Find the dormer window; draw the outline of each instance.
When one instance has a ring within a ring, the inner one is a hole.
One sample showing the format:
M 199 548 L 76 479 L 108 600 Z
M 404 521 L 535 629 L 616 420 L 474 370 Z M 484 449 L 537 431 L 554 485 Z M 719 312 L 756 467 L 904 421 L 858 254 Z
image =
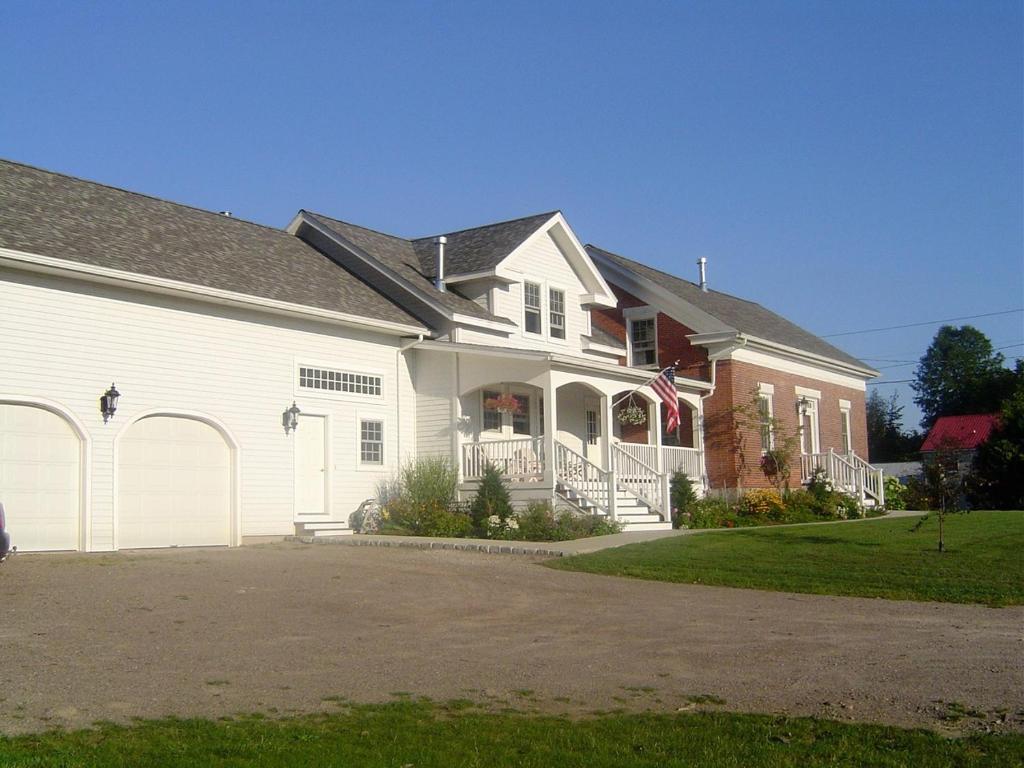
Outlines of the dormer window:
M 552 338 L 565 339 L 566 335 L 565 320 L 566 320 L 565 309 L 565 292 L 559 289 L 550 288 L 549 295 L 550 334 Z
M 539 284 L 530 282 L 524 282 L 523 286 L 524 308 L 524 328 L 527 333 L 541 334 L 541 288 Z

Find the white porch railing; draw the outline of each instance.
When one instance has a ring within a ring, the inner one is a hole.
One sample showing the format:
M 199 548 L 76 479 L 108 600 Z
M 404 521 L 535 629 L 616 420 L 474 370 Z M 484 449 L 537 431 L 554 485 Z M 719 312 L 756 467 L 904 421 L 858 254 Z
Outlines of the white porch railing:
M 473 480 L 481 478 L 485 467 L 489 463 L 495 465 L 502 474 L 511 479 L 523 479 L 540 476 L 544 471 L 544 454 L 543 437 L 536 437 L 506 440 L 497 440 L 462 444 L 462 474 L 464 479 Z
M 701 483 L 705 474 L 703 455 L 701 449 L 673 446 L 662 446 L 662 467 L 664 472 L 670 476 L 677 471 L 683 472 L 693 482 Z M 618 447 L 644 463 L 652 467 L 657 467 L 657 446 L 646 444 L 619 442 Z
M 610 473 L 595 464 L 582 455 L 560 442 L 555 441 L 555 475 L 558 481 L 575 492 L 580 497 L 603 511 L 610 511 Z
M 618 483 L 642 500 L 656 513 L 663 514 L 665 506 L 663 499 L 665 491 L 664 474 L 658 472 L 656 468 L 643 461 L 622 448 L 622 444 L 613 444 L 612 462 Z
M 852 452 L 840 454 L 831 450 L 827 452 L 801 455 L 801 483 L 809 482 L 815 471 L 821 468 L 837 489 L 855 495 L 863 502 L 868 495 L 879 505 L 884 505 L 884 484 L 882 471 L 874 467 Z

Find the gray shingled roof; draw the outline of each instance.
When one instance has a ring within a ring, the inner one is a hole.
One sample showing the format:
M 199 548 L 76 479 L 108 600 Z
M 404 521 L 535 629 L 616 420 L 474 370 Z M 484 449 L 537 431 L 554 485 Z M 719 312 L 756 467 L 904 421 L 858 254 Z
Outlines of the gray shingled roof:
M 432 298 L 450 311 L 505 324 L 515 324 L 510 320 L 493 315 L 473 301 L 460 294 L 451 286 L 443 293 L 434 287 L 432 276 L 424 267 L 413 241 L 373 230 L 329 217 L 323 214 L 306 211 L 305 214 L 367 253 L 387 268 L 421 289 L 428 291 Z M 448 252 L 446 248 L 446 262 Z
M 282 230 L 0 159 L 0 247 L 218 289 L 393 322 L 420 325 L 418 320 L 300 239 Z
M 588 244 L 586 248 L 588 252 L 602 256 L 628 270 L 658 285 L 739 332 L 852 365 L 870 370 L 870 366 L 759 304 L 713 290 L 702 291 L 699 285 L 622 256 Z
M 492 269 L 505 258 L 558 211 L 553 211 L 516 219 L 453 232 L 418 238 L 412 241 L 423 273 L 432 278 L 436 275 L 436 248 L 433 240 L 440 235 L 447 237 L 445 249 L 445 271 L 447 275 L 468 274 Z

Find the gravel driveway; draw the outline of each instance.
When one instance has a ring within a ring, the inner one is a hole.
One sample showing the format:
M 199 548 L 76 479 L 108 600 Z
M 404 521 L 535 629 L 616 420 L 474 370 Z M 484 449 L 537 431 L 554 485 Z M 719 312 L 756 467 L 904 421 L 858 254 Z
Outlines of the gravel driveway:
M 936 715 L 954 702 L 979 713 L 960 722 L 976 727 L 1005 718 L 999 728 L 1024 729 L 1024 609 L 838 598 L 647 582 L 550 570 L 527 558 L 454 552 L 320 546 L 286 543 L 227 550 L 177 550 L 101 555 L 19 555 L 0 568 L 0 733 L 89 725 L 95 721 L 174 715 L 218 716 L 257 711 L 278 714 L 332 710 L 340 699 L 383 701 L 403 692 L 438 699 L 467 698 L 503 706 L 573 713 L 615 708 L 675 710 L 706 694 L 724 702 L 703 707 L 825 716 L 906 725 L 936 725 Z

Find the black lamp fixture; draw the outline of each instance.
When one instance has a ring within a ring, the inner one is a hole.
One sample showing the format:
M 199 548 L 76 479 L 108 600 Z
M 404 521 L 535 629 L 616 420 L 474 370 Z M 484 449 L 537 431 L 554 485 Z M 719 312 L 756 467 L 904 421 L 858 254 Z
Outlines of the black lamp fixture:
M 113 382 L 110 388 L 100 397 L 100 409 L 103 416 L 104 423 L 106 423 L 113 417 L 116 412 L 120 395 Z
M 296 430 L 298 423 L 298 416 L 302 413 L 293 400 L 291 407 L 286 410 L 283 415 L 283 422 L 286 433 Z

